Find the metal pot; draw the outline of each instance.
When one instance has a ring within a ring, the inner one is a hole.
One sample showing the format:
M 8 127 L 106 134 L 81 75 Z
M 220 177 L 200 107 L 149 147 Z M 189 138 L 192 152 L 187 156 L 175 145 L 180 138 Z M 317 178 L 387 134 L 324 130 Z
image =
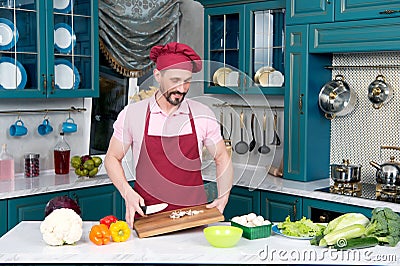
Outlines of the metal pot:
M 389 186 L 400 186 L 400 162 L 395 161 L 395 157 L 391 155 L 389 163 L 388 161 L 382 164 L 379 164 L 373 161 L 369 162 L 373 167 L 377 169 L 376 174 L 376 183 L 381 184 Z M 385 146 L 381 146 L 381 150 L 384 149 L 392 149 L 399 150 L 400 152 L 400 147 Z
M 331 171 L 331 177 L 333 181 L 338 182 L 351 182 L 349 183 L 357 182 L 361 181 L 361 165 L 357 164 L 350 164 L 348 160 L 343 159 L 343 164 L 332 164 L 330 165 Z
M 357 100 L 357 96 L 354 90 L 352 90 L 348 84 L 344 81 L 344 77 L 341 75 L 336 75 L 334 80 L 328 82 L 324 85 L 320 91 L 319 96 L 319 106 L 324 113 L 327 119 L 332 119 L 337 116 L 344 116 L 348 114 L 353 111 Z
M 393 96 L 393 88 L 386 82 L 386 78 L 382 75 L 378 75 L 374 81 L 369 85 L 368 90 L 368 96 L 369 100 L 373 103 L 373 108 L 377 109 L 381 108 L 383 104 L 387 103 Z

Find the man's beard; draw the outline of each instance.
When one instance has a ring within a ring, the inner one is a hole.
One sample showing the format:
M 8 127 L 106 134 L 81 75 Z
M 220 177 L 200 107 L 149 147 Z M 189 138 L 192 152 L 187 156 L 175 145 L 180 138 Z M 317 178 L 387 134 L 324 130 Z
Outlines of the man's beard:
M 175 106 L 179 105 L 184 99 L 186 95 L 186 93 L 182 93 L 177 91 L 173 91 L 171 92 L 167 92 L 163 94 L 167 101 L 171 104 Z M 179 99 L 174 99 L 173 100 L 172 95 L 180 95 L 183 97 Z

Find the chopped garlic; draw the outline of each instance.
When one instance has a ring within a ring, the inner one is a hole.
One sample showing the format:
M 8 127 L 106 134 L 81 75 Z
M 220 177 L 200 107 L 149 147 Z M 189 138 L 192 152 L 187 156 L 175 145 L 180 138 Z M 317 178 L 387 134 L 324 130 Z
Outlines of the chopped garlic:
M 172 219 L 177 219 L 182 217 L 186 215 L 189 216 L 197 215 L 198 214 L 204 212 L 204 210 L 193 210 L 193 212 L 190 208 L 188 211 L 179 210 L 177 211 L 173 211 L 170 215 L 169 217 Z

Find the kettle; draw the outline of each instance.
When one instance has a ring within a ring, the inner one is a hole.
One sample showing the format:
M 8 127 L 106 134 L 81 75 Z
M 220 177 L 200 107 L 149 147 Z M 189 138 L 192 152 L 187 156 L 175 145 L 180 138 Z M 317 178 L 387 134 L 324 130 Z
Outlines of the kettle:
M 373 167 L 377 169 L 376 174 L 376 182 L 379 184 L 387 185 L 392 186 L 400 186 L 400 162 L 395 161 L 395 157 L 391 155 L 390 160 L 390 161 L 381 164 L 375 163 L 377 162 L 371 161 L 370 163 Z M 381 146 L 381 150 L 384 149 L 392 149 L 399 150 L 400 152 L 400 147 L 385 146 Z

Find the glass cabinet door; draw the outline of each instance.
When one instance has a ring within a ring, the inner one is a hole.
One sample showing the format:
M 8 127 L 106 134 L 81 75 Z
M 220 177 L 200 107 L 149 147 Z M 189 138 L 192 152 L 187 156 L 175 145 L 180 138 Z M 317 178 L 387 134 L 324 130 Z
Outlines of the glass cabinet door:
M 94 86 L 93 72 L 95 60 L 93 26 L 93 8 L 90 0 L 59 0 L 53 2 L 53 10 L 52 14 L 53 28 L 51 41 L 49 41 L 49 52 L 53 57 L 53 64 L 50 64 L 49 71 L 51 79 L 50 97 L 74 97 L 86 95 L 88 90 L 93 90 Z
M 284 70 L 284 14 L 282 10 L 269 9 L 269 10 L 256 11 L 252 12 L 252 25 L 253 31 L 251 53 L 252 63 L 251 70 L 249 74 L 253 79 L 253 86 L 256 84 L 263 87 L 282 87 L 284 80 L 283 74 Z
M 44 1 L 27 0 L 0 0 L 0 93 L 0 97 L 6 98 L 11 97 L 15 98 L 20 97 L 28 97 L 36 95 L 43 98 L 44 89 L 40 84 L 40 77 L 39 73 L 45 73 L 45 65 L 40 65 L 41 56 L 45 54 L 44 48 L 39 46 L 39 42 L 44 42 L 39 33 L 38 24 L 45 22 L 45 17 L 39 16 L 39 10 Z

